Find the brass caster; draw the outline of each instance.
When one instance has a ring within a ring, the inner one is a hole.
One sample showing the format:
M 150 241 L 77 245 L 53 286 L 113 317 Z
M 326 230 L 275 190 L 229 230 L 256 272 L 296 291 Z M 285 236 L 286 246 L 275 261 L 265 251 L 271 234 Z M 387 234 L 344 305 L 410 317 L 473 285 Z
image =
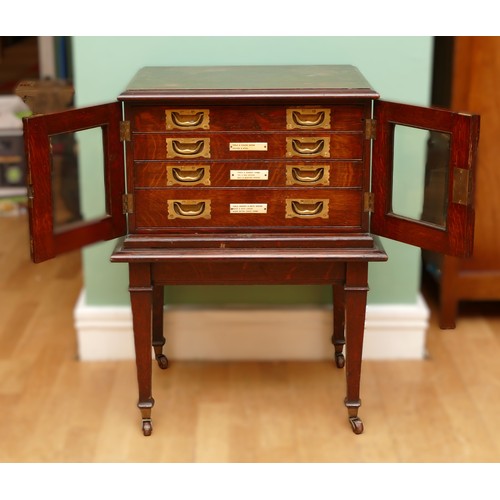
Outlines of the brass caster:
M 144 419 L 142 422 L 142 428 L 144 436 L 150 436 L 152 432 L 152 423 L 150 419 Z
M 353 432 L 356 434 L 362 434 L 364 430 L 364 428 L 362 420 L 358 417 L 349 417 L 349 420 L 352 427 Z
M 156 358 L 158 365 L 161 369 L 167 369 L 169 365 L 168 360 L 168 359 L 165 355 L 161 354 L 159 355 L 157 355 Z
M 343 354 L 344 353 L 335 353 L 335 363 L 338 369 L 344 368 L 345 364 L 345 358 Z

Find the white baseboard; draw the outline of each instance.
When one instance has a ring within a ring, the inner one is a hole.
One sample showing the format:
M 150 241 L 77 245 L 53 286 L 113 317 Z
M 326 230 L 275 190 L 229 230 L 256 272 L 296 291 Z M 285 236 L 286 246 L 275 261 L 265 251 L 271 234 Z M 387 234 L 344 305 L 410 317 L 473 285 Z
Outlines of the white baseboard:
M 293 307 L 268 308 L 221 308 L 169 307 L 165 309 L 164 320 L 166 339 L 165 353 L 171 360 L 319 360 L 332 358 L 333 348 L 330 342 L 332 325 L 332 309 L 327 307 Z M 368 305 L 365 326 L 364 359 L 422 359 L 425 355 L 425 341 L 428 325 L 429 311 L 423 299 L 419 298 L 416 304 Z M 129 307 L 106 306 L 102 307 L 85 305 L 85 295 L 82 291 L 74 313 L 79 355 L 81 361 L 102 360 L 134 359 L 134 350 L 131 311 Z

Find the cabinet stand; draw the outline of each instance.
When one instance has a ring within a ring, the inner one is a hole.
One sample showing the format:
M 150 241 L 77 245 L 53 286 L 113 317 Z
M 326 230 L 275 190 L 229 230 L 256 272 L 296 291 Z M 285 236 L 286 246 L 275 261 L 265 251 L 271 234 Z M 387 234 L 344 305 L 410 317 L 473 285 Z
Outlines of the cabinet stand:
M 284 284 L 297 285 L 311 284 L 332 286 L 334 303 L 333 333 L 332 339 L 336 367 L 345 368 L 347 388 L 345 402 L 353 431 L 357 434 L 363 433 L 363 424 L 357 413 L 362 401 L 359 396 L 365 316 L 368 287 L 368 261 L 387 261 L 387 256 L 377 240 L 370 238 L 352 241 L 359 247 L 346 247 L 346 240 L 336 241 L 329 239 L 330 247 L 293 248 L 287 247 L 276 248 L 234 247 L 235 241 L 219 241 L 219 245 L 190 247 L 182 245 L 176 248 L 137 248 L 137 242 L 131 237 L 118 245 L 111 258 L 112 262 L 125 262 L 129 264 L 129 287 L 132 311 L 139 397 L 138 406 L 141 412 L 143 433 L 147 436 L 152 432 L 151 411 L 154 405 L 152 393 L 152 346 L 159 368 L 168 368 L 168 361 L 163 351 L 165 340 L 163 328 L 163 286 L 186 285 L 241 284 L 254 285 Z

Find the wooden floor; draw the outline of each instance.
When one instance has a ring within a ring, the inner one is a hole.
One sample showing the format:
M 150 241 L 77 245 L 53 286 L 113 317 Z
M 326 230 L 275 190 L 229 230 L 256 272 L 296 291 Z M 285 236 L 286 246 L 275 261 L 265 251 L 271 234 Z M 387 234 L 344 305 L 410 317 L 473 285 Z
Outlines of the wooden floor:
M 429 359 L 422 361 L 368 361 L 363 364 L 361 416 L 366 427 L 363 435 L 352 434 L 343 404 L 344 390 L 343 372 L 327 362 L 253 362 L 235 363 L 172 362 L 168 371 L 154 370 L 154 429 L 151 438 L 142 436 L 139 412 L 136 407 L 136 386 L 134 361 L 78 363 L 72 312 L 82 284 L 77 252 L 37 266 L 29 262 L 26 218 L 0 218 L 0 462 L 402 462 L 500 462 L 500 316 L 497 305 L 466 307 L 455 331 L 438 331 L 434 313 L 428 339 Z

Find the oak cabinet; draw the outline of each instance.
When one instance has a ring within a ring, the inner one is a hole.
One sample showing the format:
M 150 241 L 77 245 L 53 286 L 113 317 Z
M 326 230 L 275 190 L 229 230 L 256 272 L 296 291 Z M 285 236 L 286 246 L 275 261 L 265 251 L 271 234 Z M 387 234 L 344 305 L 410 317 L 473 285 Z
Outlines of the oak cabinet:
M 500 104 L 497 99 L 497 81 L 500 75 L 500 39 L 496 37 L 438 37 L 437 41 L 433 99 L 436 104 L 458 110 L 470 110 L 481 115 L 482 129 L 477 160 L 477 170 L 474 201 L 476 216 L 473 256 L 466 259 L 427 251 L 423 253 L 425 267 L 439 284 L 440 306 L 440 327 L 445 328 L 454 328 L 460 301 L 500 300 L 500 205 L 498 193 L 500 193 L 500 168 L 498 162 L 500 151 L 498 136 L 500 129 Z M 429 181 L 426 190 L 426 209 L 430 215 L 436 212 L 436 201 L 432 189 L 431 176 L 444 168 L 439 154 L 430 156 L 428 169 Z M 436 143 L 438 149 L 441 140 L 438 136 Z
M 366 301 L 368 262 L 388 259 L 376 235 L 456 256 L 467 256 L 472 252 L 474 164 L 480 117 L 382 101 L 357 69 L 350 66 L 160 67 L 141 69 L 115 103 L 25 119 L 24 127 L 29 173 L 29 199 L 32 258 L 36 263 L 96 241 L 121 237 L 110 260 L 128 263 L 142 426 L 145 436 L 152 432 L 151 345 L 161 369 L 169 365 L 163 350 L 163 287 L 185 284 L 326 284 L 333 286 L 334 310 L 332 343 L 337 367 L 346 369 L 347 390 L 345 403 L 353 431 L 360 434 L 364 427 L 358 415 L 361 361 Z M 103 148 L 105 213 L 101 217 L 61 226 L 54 224 L 51 179 L 51 137 L 91 129 L 99 130 Z M 402 127 L 448 136 L 442 218 L 438 221 L 400 214 L 393 206 L 395 130 Z

